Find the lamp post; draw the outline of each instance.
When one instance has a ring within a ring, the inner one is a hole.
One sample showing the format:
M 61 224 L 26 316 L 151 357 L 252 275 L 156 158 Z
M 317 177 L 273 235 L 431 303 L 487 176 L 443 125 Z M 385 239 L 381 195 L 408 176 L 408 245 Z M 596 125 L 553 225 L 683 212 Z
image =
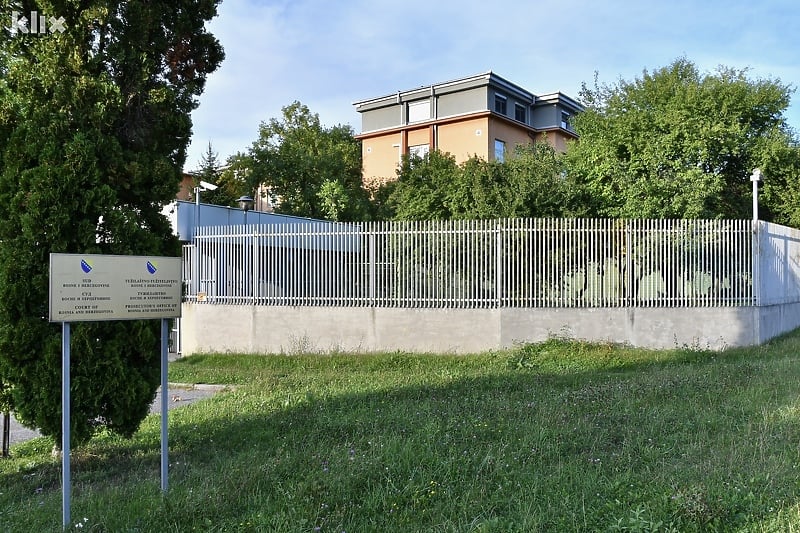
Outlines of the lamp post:
M 195 199 L 195 218 L 194 222 L 195 230 L 196 235 L 197 229 L 200 225 L 200 193 L 207 191 L 213 191 L 218 189 L 218 186 L 202 180 L 200 180 L 198 186 L 194 187 Z
M 247 215 L 248 211 L 252 209 L 254 205 L 254 200 L 251 196 L 243 195 L 237 201 L 240 207 L 244 212 L 244 221 L 245 227 L 247 224 Z
M 755 168 L 749 180 L 753 183 L 753 190 L 752 194 L 753 198 L 753 220 L 756 221 L 758 220 L 758 183 L 763 179 L 763 174 L 759 168 Z
M 196 238 L 200 224 L 200 192 L 213 191 L 219 187 L 207 181 L 200 180 L 198 184 L 194 189 L 195 197 L 195 214 L 193 236 L 194 247 L 192 275 L 193 280 L 192 283 L 194 290 L 194 294 L 196 298 L 200 298 L 200 283 L 199 276 L 200 272 L 199 265 L 199 243 Z
M 243 194 L 237 201 L 240 207 L 244 212 L 244 223 L 245 227 L 244 231 L 247 232 L 247 212 L 252 209 L 254 205 L 254 198 Z M 252 257 L 253 261 L 252 268 L 253 275 L 257 276 L 258 268 L 257 264 L 258 257 L 256 249 L 257 245 L 256 235 L 254 230 L 253 237 L 253 253 Z M 255 303 L 255 295 L 254 291 L 257 291 L 258 283 L 257 277 L 252 281 L 253 285 L 252 284 L 253 291 L 251 291 Z
M 757 192 L 758 182 L 762 180 L 763 174 L 759 168 L 755 168 L 749 180 L 753 183 L 753 229 L 755 234 L 752 243 L 752 262 L 753 284 L 753 294 L 756 307 L 761 305 L 761 298 L 762 290 L 760 270 L 760 237 L 761 231 L 758 222 L 758 199 Z

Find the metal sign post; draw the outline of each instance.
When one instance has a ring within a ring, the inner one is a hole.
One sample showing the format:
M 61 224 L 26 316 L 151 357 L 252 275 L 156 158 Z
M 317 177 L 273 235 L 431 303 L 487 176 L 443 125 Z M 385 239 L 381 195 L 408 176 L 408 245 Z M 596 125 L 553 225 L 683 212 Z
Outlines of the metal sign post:
M 62 325 L 62 478 L 62 525 L 65 530 L 68 526 L 70 521 L 71 493 L 70 450 L 70 409 L 71 405 L 70 394 L 70 323 L 65 321 Z
M 162 492 L 166 492 L 168 483 L 168 382 L 167 378 L 168 374 L 168 353 L 169 323 L 168 319 L 163 318 L 161 322 L 161 427 L 161 488 Z
M 70 394 L 70 322 L 89 321 L 161 319 L 161 490 L 167 491 L 168 463 L 168 445 L 167 434 L 168 420 L 167 383 L 169 319 L 181 317 L 181 259 L 169 257 L 124 256 L 82 254 L 50 254 L 49 321 L 62 323 L 62 522 L 64 530 L 69 527 L 71 511 L 70 436 L 71 399 Z

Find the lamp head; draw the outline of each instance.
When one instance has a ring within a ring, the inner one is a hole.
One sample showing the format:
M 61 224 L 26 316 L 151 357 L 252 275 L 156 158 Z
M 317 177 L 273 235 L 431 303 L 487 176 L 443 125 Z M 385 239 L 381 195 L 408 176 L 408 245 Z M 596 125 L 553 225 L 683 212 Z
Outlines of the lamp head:
M 254 201 L 252 197 L 246 195 L 242 195 L 237 201 L 239 204 L 240 208 L 246 212 L 252 209 L 254 205 Z

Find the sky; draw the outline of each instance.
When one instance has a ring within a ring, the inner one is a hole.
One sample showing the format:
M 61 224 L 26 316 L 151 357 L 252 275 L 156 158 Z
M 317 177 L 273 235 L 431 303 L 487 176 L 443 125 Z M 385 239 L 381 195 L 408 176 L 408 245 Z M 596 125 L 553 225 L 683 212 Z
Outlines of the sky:
M 325 127 L 348 123 L 359 134 L 362 126 L 353 102 L 490 71 L 536 94 L 560 92 L 577 99 L 583 83 L 612 85 L 621 80 L 631 81 L 683 57 L 691 61 L 704 73 L 712 73 L 720 66 L 747 70 L 751 79 L 774 79 L 796 90 L 800 83 L 800 3 L 795 0 L 703 0 L 640 1 L 628 0 L 508 0 L 503 3 L 473 0 L 294 0 L 222 0 L 217 17 L 206 25 L 225 48 L 226 58 L 219 69 L 210 75 L 192 117 L 194 125 L 185 170 L 197 170 L 209 145 L 222 162 L 237 152 L 245 152 L 258 137 L 259 124 L 281 116 L 282 108 L 297 100 L 317 114 Z M 800 95 L 796 91 L 785 115 L 790 126 L 800 132 Z

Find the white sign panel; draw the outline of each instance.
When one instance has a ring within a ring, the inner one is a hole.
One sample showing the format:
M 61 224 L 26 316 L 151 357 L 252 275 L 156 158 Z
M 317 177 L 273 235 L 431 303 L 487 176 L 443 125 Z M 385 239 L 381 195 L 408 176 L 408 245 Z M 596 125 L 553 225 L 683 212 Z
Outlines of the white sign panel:
M 182 292 L 181 271 L 181 258 L 84 254 L 52 254 L 50 255 L 49 318 L 50 322 L 66 322 L 173 318 L 180 317 Z

